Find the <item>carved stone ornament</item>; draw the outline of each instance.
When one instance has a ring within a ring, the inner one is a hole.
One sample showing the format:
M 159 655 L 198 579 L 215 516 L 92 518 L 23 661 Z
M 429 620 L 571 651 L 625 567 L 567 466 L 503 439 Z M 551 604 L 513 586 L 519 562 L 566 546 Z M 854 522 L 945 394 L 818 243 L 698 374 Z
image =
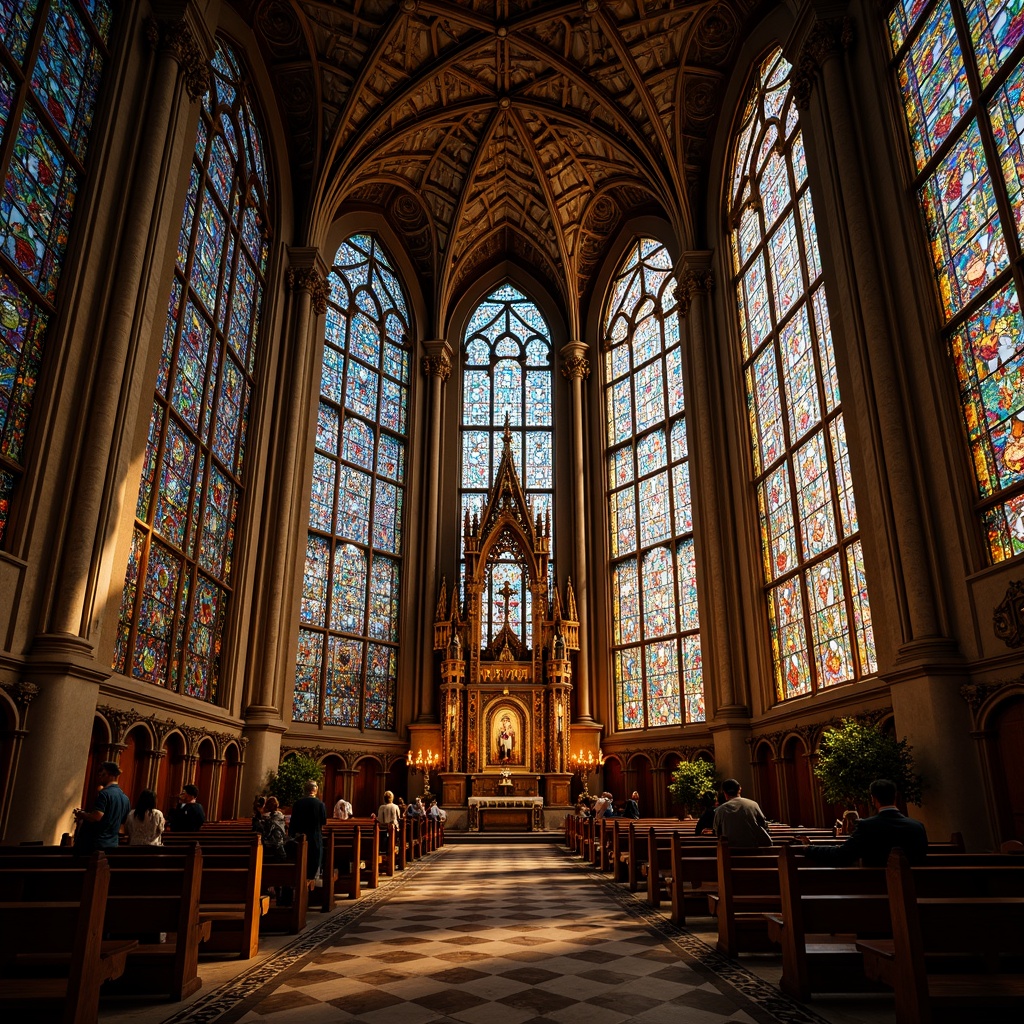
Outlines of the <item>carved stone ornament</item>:
M 1013 679 L 996 681 L 984 683 L 972 683 L 961 686 L 960 693 L 973 712 L 977 712 L 981 707 L 993 694 L 1005 689 L 1024 684 L 1024 676 Z
M 169 22 L 159 22 L 150 16 L 145 19 L 145 31 L 147 40 L 154 49 L 162 49 L 171 55 L 182 68 L 186 90 L 191 100 L 195 101 L 207 92 L 210 86 L 210 68 L 201 51 L 190 28 L 184 20 Z
M 1010 648 L 1018 648 L 1024 645 L 1024 581 L 1011 581 L 1002 601 L 996 606 L 993 616 L 994 635 Z
M 325 278 L 314 267 L 294 268 L 288 268 L 287 277 L 288 286 L 293 290 L 305 290 L 310 296 L 313 308 L 317 316 L 326 313 L 329 288 Z
M 9 695 L 19 709 L 23 711 L 28 707 L 39 693 L 40 689 L 38 685 L 28 681 L 0 682 L 0 687 Z
M 805 41 L 792 75 L 792 88 L 798 110 L 808 110 L 812 90 L 817 73 L 827 59 L 849 49 L 852 45 L 854 36 L 852 18 L 820 20 L 816 22 Z
M 590 373 L 590 366 L 588 358 L 578 355 L 571 355 L 563 361 L 561 369 L 562 373 L 566 380 L 579 379 L 588 380 Z
M 452 368 L 449 356 L 445 352 L 441 352 L 433 355 L 424 356 L 422 360 L 422 368 L 425 375 L 439 377 L 443 383 L 447 383 L 450 377 Z
M 133 727 L 141 723 L 148 725 L 156 739 L 157 748 L 152 752 L 158 756 L 164 739 L 171 731 L 179 731 L 186 740 L 185 757 L 198 758 L 198 748 L 201 740 L 208 737 L 215 743 L 216 757 L 223 758 L 228 744 L 235 743 L 239 749 L 240 761 L 243 757 L 249 739 L 233 733 L 208 731 L 200 727 L 181 724 L 169 719 L 157 718 L 155 714 L 144 715 L 133 707 L 127 710 L 108 705 L 99 704 L 95 709 L 111 726 L 111 745 L 123 747 L 124 738 Z

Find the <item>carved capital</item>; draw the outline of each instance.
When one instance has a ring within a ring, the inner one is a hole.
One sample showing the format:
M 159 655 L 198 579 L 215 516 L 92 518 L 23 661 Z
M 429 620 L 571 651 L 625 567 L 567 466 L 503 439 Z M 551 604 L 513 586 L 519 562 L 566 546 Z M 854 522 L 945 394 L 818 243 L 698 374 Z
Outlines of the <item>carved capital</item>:
M 322 315 L 326 313 L 329 290 L 325 277 L 314 267 L 291 267 L 286 274 L 289 287 L 293 290 L 305 290 L 310 296 L 313 308 L 317 315 Z
M 1024 645 L 1024 581 L 1011 581 L 1003 599 L 993 612 L 993 625 L 995 636 L 1011 648 L 1018 648 Z
M 40 689 L 38 685 L 27 681 L 18 681 L 0 683 L 0 687 L 9 695 L 19 709 L 23 711 L 28 707 L 39 693 Z
M 441 352 L 428 355 L 422 358 L 422 368 L 425 375 L 429 377 L 439 377 L 443 383 L 447 383 L 450 377 L 452 367 L 450 358 L 446 352 Z
M 210 70 L 192 31 L 184 20 L 169 22 L 160 22 L 150 16 L 145 19 L 145 32 L 147 40 L 154 49 L 167 53 L 175 59 L 183 70 L 186 91 L 193 102 L 206 93 L 210 85 Z
M 854 37 L 853 21 L 849 18 L 819 20 L 812 27 L 804 43 L 792 75 L 792 87 L 798 109 L 805 110 L 809 107 L 810 97 L 817 73 L 827 60 L 849 49 L 852 45 Z
M 563 360 L 561 368 L 562 375 L 568 380 L 579 379 L 585 380 L 589 378 L 590 372 L 590 367 L 589 360 L 585 357 L 581 355 L 571 355 Z

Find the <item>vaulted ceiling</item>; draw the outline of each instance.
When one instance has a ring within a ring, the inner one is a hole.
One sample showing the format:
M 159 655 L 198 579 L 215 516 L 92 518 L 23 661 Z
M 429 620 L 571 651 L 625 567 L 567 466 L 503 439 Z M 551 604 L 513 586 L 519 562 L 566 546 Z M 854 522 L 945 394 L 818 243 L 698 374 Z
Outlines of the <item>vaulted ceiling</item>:
M 248 12 L 271 70 L 290 140 L 297 201 L 311 237 L 321 236 L 326 223 L 346 208 L 370 207 L 385 213 L 418 266 L 439 323 L 468 282 L 502 260 L 520 262 L 548 284 L 574 322 L 608 242 L 626 216 L 641 209 L 667 216 L 679 238 L 694 241 L 693 210 L 702 200 L 707 151 L 739 36 L 754 0 L 463 0 L 258 0 Z

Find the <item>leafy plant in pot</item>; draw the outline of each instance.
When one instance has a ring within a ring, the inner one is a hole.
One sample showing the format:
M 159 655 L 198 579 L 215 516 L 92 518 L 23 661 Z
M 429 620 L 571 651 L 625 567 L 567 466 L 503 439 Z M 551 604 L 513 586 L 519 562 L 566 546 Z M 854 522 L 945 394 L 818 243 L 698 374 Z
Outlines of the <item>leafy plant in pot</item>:
M 286 757 L 280 764 L 277 771 L 269 774 L 266 785 L 267 792 L 276 797 L 283 808 L 288 807 L 304 795 L 304 784 L 310 780 L 322 784 L 324 773 L 323 765 L 313 757 L 302 753 L 294 753 Z
M 717 789 L 718 778 L 714 763 L 701 758 L 690 761 L 682 761 L 674 770 L 668 788 L 671 799 L 682 811 L 684 816 L 690 815 L 700 804 L 701 799 L 704 795 Z
M 825 800 L 851 809 L 858 808 L 862 811 L 870 807 L 869 786 L 875 779 L 887 779 L 893 782 L 904 802 L 920 805 L 923 783 L 921 775 L 917 773 L 911 747 L 906 739 L 899 740 L 876 727 L 848 718 L 826 730 L 819 747 L 814 773 L 820 782 Z

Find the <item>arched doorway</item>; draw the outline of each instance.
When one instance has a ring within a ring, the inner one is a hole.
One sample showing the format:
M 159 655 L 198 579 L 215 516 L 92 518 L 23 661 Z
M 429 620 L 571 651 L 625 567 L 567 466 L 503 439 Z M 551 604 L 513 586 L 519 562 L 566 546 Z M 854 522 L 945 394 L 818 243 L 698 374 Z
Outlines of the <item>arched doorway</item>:
M 216 750 L 212 739 L 205 737 L 201 742 L 198 749 L 198 762 L 196 778 L 196 784 L 199 790 L 198 800 L 203 807 L 208 819 L 214 820 L 218 817 L 214 803 L 214 786 L 216 755 Z
M 170 733 L 165 739 L 163 746 L 164 755 L 160 760 L 158 768 L 155 789 L 157 800 L 157 806 L 167 812 L 176 805 L 184 783 L 185 741 L 182 735 L 176 731 Z
M 799 737 L 793 736 L 788 739 L 783 748 L 783 772 L 790 825 L 812 827 L 816 822 L 816 817 L 813 787 L 806 747 Z
M 323 758 L 322 763 L 324 770 L 324 775 L 321 790 L 321 798 L 326 805 L 329 817 L 333 812 L 334 805 L 343 794 L 343 787 L 344 777 L 342 773 L 344 765 L 342 759 L 337 754 L 330 754 Z
M 240 777 L 240 760 L 238 748 L 235 743 L 229 743 L 224 752 L 224 762 L 221 768 L 221 774 L 218 813 L 218 820 L 229 820 L 237 816 L 238 788 Z
M 132 808 L 136 804 L 138 796 L 148 785 L 152 746 L 152 737 L 146 726 L 140 724 L 130 730 L 125 739 L 125 745 L 119 760 L 120 771 L 119 786 L 128 795 Z M 84 807 L 91 807 L 98 784 L 94 778 L 86 782 L 87 799 L 82 802 Z
M 617 808 L 620 808 L 629 794 L 624 792 L 625 785 L 623 768 L 621 763 L 617 757 L 608 757 L 605 761 L 601 775 L 602 779 L 602 789 L 611 793 Z
M 8 795 L 13 786 L 15 752 L 17 741 L 18 714 L 16 708 L 4 695 L 0 695 L 0 836 L 4 833 L 9 805 Z
M 401 795 L 405 800 L 408 790 L 408 770 L 406 762 L 401 759 L 396 759 L 387 772 L 385 788 L 394 793 L 396 800 Z M 353 802 L 354 813 L 359 816 L 365 816 L 376 811 L 378 804 L 371 807 L 360 807 Z
M 642 817 L 652 817 L 655 809 L 652 769 L 650 761 L 646 755 L 638 754 L 633 757 L 629 763 L 627 777 L 631 779 L 631 787 L 627 781 L 624 788 L 630 791 L 623 791 L 622 798 L 623 802 L 631 796 L 632 791 L 636 791 L 639 796 L 638 800 L 640 811 Z
M 672 751 L 664 757 L 662 764 L 664 770 L 663 781 L 664 791 L 661 795 L 663 814 L 667 816 L 675 816 L 681 814 L 682 810 L 674 801 L 668 789 L 672 782 L 673 773 L 684 758 Z M 642 814 L 647 813 L 642 810 Z
M 379 805 L 382 794 L 378 794 L 378 777 L 380 766 L 374 758 L 364 758 L 357 763 L 353 794 L 353 808 L 357 816 L 364 816 L 376 810 Z
M 1024 696 L 1018 696 L 1005 702 L 996 709 L 989 720 L 989 730 L 991 737 L 993 780 L 999 819 L 998 824 L 1001 842 L 1011 839 L 1024 840 L 1024 758 L 1021 753 L 1024 748 Z
M 780 817 L 780 807 L 777 775 L 773 757 L 773 752 L 769 743 L 763 742 L 757 745 L 754 756 L 753 770 L 756 798 L 767 819 L 777 821 Z

